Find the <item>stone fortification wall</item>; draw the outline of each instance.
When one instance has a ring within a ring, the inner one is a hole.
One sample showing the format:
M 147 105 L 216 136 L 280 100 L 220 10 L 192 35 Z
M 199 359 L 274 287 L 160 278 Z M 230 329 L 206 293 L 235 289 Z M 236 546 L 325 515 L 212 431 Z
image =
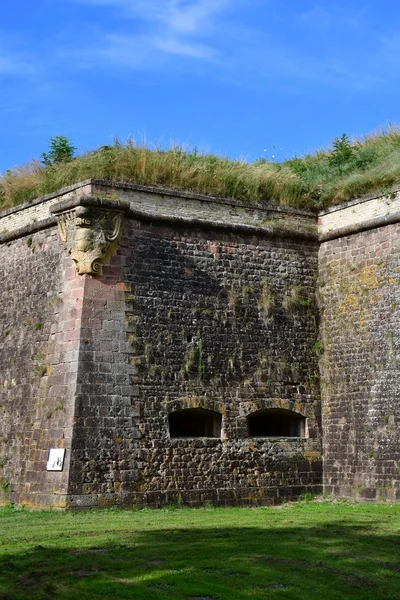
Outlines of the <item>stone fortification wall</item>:
M 265 503 L 321 490 L 320 408 L 315 344 L 318 328 L 315 289 L 318 250 L 313 217 L 304 212 L 245 207 L 229 201 L 116 185 L 107 187 L 104 182 L 84 182 L 71 197 L 70 190 L 60 192 L 61 205 L 51 199 L 52 208 L 43 209 L 42 222 L 18 209 L 0 216 L 3 263 L 4 299 L 2 352 L 1 425 L 7 445 L 2 456 L 5 499 L 39 505 L 84 506 L 130 503 L 157 505 L 170 502 Z M 197 407 L 222 418 L 222 428 L 215 437 L 171 434 L 170 414 Z M 247 416 L 265 408 L 297 416 L 302 425 L 294 438 L 287 432 L 267 436 L 248 431 Z M 66 461 L 63 472 L 46 472 L 46 458 L 49 447 L 66 447 Z M 114 202 L 123 199 L 116 207 L 125 214 L 123 234 L 118 246 L 112 239 L 117 217 L 106 217 Z M 81 254 L 107 237 L 108 244 L 103 266 Z M 53 224 L 60 218 L 62 242 Z M 25 313 L 32 324 L 25 332 Z M 68 251 L 82 274 L 76 273 Z M 22 268 L 16 256 L 23 256 Z
M 73 378 L 65 376 L 62 387 L 56 388 L 55 383 L 61 383 L 60 371 L 73 360 L 67 353 L 68 343 L 60 351 L 59 342 L 60 331 L 63 327 L 67 299 L 65 295 L 66 271 L 64 252 L 57 230 L 53 228 L 22 237 L 0 246 L 0 324 L 0 500 L 34 505 L 57 504 L 61 495 L 67 491 L 68 469 L 61 473 L 46 473 L 46 464 L 48 448 L 67 446 L 71 435 L 73 400 L 70 388 L 73 384 Z
M 399 414 L 400 388 L 399 371 L 400 349 L 400 253 L 400 227 L 398 209 L 398 193 L 388 197 L 367 198 L 358 203 L 338 207 L 320 216 L 322 244 L 320 250 L 319 292 L 321 300 L 322 335 L 325 351 L 321 361 L 324 452 L 324 485 L 326 493 L 367 499 L 395 500 L 400 498 L 399 486 L 400 478 Z
M 0 501 L 64 507 L 105 506 L 119 503 L 157 506 L 166 503 L 269 503 L 322 489 L 320 371 L 322 378 L 322 424 L 325 491 L 336 495 L 395 501 L 399 499 L 399 355 L 400 212 L 398 191 L 378 198 L 368 197 L 329 210 L 318 216 L 319 243 L 312 214 L 269 206 L 248 206 L 227 200 L 90 179 L 35 202 L 0 214 Z M 65 447 L 66 459 L 62 472 L 46 471 L 48 449 Z M 199 434 L 192 419 L 210 419 Z
M 318 329 L 314 291 L 317 268 L 317 245 L 304 242 L 216 232 L 129 221 L 116 255 L 98 278 L 87 280 L 84 323 L 85 348 L 78 377 L 77 418 L 72 454 L 70 505 L 105 505 L 117 502 L 158 505 L 164 503 L 267 503 L 321 490 L 321 440 L 317 361 L 314 350 Z M 276 436 L 272 438 L 249 436 L 245 417 L 258 410 L 267 408 L 291 410 L 307 418 L 307 429 L 301 437 Z M 193 408 L 212 410 L 222 415 L 222 434 L 218 438 L 170 436 L 169 415 L 175 411 Z
M 0 216 L 0 240 L 8 235 L 13 239 L 16 232 L 25 228 L 39 230 L 48 224 L 50 226 L 55 224 L 55 220 L 51 215 L 50 210 L 53 205 L 63 200 L 67 200 L 75 197 L 77 193 L 84 194 L 90 193 L 91 186 L 89 181 L 69 186 L 61 191 L 38 198 L 32 202 L 20 205 L 11 209 L 1 211 Z M 21 231 L 21 234 L 26 232 Z
M 0 212 L 0 242 L 37 230 L 57 224 L 51 208 L 62 202 L 74 202 L 77 197 L 93 196 L 104 200 L 128 202 L 131 208 L 131 216 L 147 221 L 156 219 L 169 220 L 174 223 L 180 222 L 201 225 L 211 224 L 215 227 L 225 227 L 246 229 L 250 232 L 260 229 L 277 231 L 281 227 L 286 230 L 317 233 L 316 222 L 307 211 L 269 205 L 249 205 L 232 199 L 212 198 L 203 195 L 167 189 L 146 187 L 133 184 L 91 179 L 67 187 L 22 205 Z
M 334 206 L 319 215 L 318 226 L 319 237 L 321 241 L 343 237 L 362 230 L 367 230 L 383 226 L 400 220 L 400 191 L 394 187 L 391 191 L 383 195 L 370 194 L 356 200 L 350 201 L 339 206 Z

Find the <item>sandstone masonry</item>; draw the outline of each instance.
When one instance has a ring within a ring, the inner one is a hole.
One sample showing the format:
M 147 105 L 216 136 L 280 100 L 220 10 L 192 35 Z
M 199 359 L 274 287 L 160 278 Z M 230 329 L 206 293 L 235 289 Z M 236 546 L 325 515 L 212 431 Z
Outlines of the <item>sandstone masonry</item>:
M 348 206 L 319 216 L 320 240 L 315 214 L 269 205 L 254 207 L 227 200 L 90 179 L 30 204 L 0 214 L 0 273 L 2 301 L 0 311 L 0 500 L 35 506 L 80 507 L 121 505 L 204 504 L 268 504 L 323 490 L 342 495 L 394 499 L 398 498 L 399 469 L 397 389 L 398 233 L 396 201 L 372 198 L 350 206 L 362 216 L 346 224 Z M 46 464 L 49 448 L 65 448 L 63 471 L 47 471 Z

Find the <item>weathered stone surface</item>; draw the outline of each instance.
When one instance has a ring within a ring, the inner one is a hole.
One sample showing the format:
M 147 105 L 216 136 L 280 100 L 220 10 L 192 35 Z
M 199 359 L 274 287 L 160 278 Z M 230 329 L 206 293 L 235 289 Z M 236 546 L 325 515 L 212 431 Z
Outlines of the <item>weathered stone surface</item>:
M 362 201 L 358 224 L 353 204 L 350 230 L 336 208 L 334 219 L 325 218 L 325 241 L 320 246 L 304 224 L 314 218 L 298 213 L 295 232 L 286 223 L 289 213 L 279 213 L 279 229 L 266 224 L 261 209 L 240 208 L 233 203 L 168 195 L 164 207 L 162 194 L 112 186 L 107 198 L 91 199 L 95 184 L 88 182 L 76 192 L 87 191 L 82 215 L 79 197 L 68 192 L 63 207 L 49 198 L 54 214 L 73 210 L 74 219 L 86 219 L 91 211 L 110 211 L 119 193 L 132 203 L 129 210 L 121 201 L 114 209 L 128 215 L 118 246 L 106 238 L 116 229 L 113 217 L 95 233 L 111 244 L 94 278 L 85 266 L 78 275 L 51 219 L 43 208 L 43 231 L 19 210 L 5 215 L 15 230 L 3 234 L 0 255 L 1 306 L 0 311 L 0 501 L 73 508 L 115 505 L 159 506 L 163 504 L 271 504 L 322 490 L 321 411 L 318 359 L 322 375 L 322 415 L 325 491 L 341 495 L 394 501 L 399 499 L 399 426 L 398 395 L 400 235 L 395 198 L 385 211 L 375 199 Z M 246 416 L 261 409 L 285 409 L 306 419 L 305 437 L 249 437 Z M 221 438 L 170 437 L 169 414 L 184 409 L 202 408 L 222 415 Z M 66 447 L 66 460 L 63 472 L 46 472 L 47 451 L 52 447 Z M 95 245 L 85 234 L 69 246 Z M 105 193 L 106 183 L 96 184 Z
M 101 265 L 106 261 L 118 242 L 122 226 L 122 212 L 118 210 L 105 209 L 89 206 L 79 206 L 58 215 L 58 223 L 61 239 L 66 243 L 68 251 L 76 266 L 78 275 L 89 274 L 95 275 L 100 273 Z
M 267 239 L 153 225 L 129 221 L 117 253 L 96 279 L 87 278 L 81 328 L 84 343 L 80 355 L 69 491 L 75 497 L 87 494 L 96 496 L 100 505 L 120 502 L 156 505 L 173 501 L 198 505 L 203 502 L 228 503 L 270 502 L 302 492 L 321 490 L 321 445 L 317 361 L 314 350 L 319 329 L 314 294 L 317 265 L 317 245 Z M 248 439 L 245 416 L 256 409 L 275 407 L 296 410 L 308 418 L 309 439 Z M 170 439 L 167 416 L 174 409 L 201 407 L 222 412 L 223 439 Z
M 322 365 L 323 428 L 324 432 L 324 483 L 327 492 L 343 496 L 354 496 L 367 499 L 394 500 L 399 499 L 400 468 L 399 369 L 400 347 L 400 227 L 398 223 L 323 243 L 320 250 L 320 284 L 322 330 L 325 349 Z
M 67 447 L 71 436 L 74 405 L 74 384 L 73 371 L 78 357 L 69 349 L 66 329 L 72 328 L 74 307 L 68 297 L 68 276 L 65 270 L 64 253 L 57 233 L 54 229 L 35 234 L 31 237 L 19 239 L 9 246 L 0 245 L 0 278 L 1 284 L 0 323 L 0 498 L 30 505 L 57 504 L 67 489 L 68 477 L 68 462 L 63 472 L 46 472 L 47 453 L 50 447 Z

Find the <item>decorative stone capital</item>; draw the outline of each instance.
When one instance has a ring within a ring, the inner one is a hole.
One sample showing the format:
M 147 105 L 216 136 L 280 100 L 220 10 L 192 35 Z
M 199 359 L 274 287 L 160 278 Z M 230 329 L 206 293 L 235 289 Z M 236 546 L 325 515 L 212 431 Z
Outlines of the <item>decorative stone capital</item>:
M 75 206 L 68 210 L 68 205 L 53 207 L 52 212 L 57 213 L 59 231 L 62 239 L 66 244 L 72 259 L 75 263 L 78 275 L 87 274 L 95 275 L 100 273 L 101 265 L 105 263 L 117 246 L 121 232 L 124 213 L 127 209 L 126 204 L 106 202 L 93 198 L 82 198 L 80 202 L 74 202 Z

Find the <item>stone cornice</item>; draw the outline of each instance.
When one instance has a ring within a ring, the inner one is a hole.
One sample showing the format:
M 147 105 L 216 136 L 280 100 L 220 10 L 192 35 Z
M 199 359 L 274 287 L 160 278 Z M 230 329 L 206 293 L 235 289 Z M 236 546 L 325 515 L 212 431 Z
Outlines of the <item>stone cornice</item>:
M 57 220 L 55 216 L 52 216 L 47 218 L 40 221 L 29 223 L 31 224 L 26 225 L 9 232 L 0 233 L 0 244 L 8 243 L 8 242 L 30 235 L 39 231 L 47 229 L 53 227 L 57 225 Z
M 0 242 L 13 239 L 55 224 L 61 213 L 81 207 L 103 210 L 117 210 L 129 218 L 142 221 L 208 229 L 216 229 L 243 234 L 285 238 L 317 242 L 316 216 L 310 212 L 268 204 L 255 206 L 229 199 L 213 198 L 203 195 L 125 183 L 93 179 L 61 190 L 56 194 L 49 195 L 28 205 L 0 213 Z
M 128 182 L 116 182 L 99 179 L 89 179 L 36 199 L 31 202 L 0 212 L 0 243 L 4 243 L 55 225 L 59 214 L 79 206 L 119 211 L 129 218 L 142 221 L 161 222 L 183 226 L 217 229 L 247 234 L 297 239 L 322 243 L 329 240 L 347 236 L 378 227 L 400 222 L 400 187 L 396 186 L 382 194 L 370 194 L 321 211 L 318 215 L 318 227 L 315 213 L 290 207 L 273 205 L 268 202 L 258 203 L 247 203 L 228 198 L 212 197 L 201 194 L 151 186 L 145 186 Z
M 97 197 L 89 195 L 81 195 L 66 199 L 52 205 L 49 210 L 51 214 L 58 215 L 67 211 L 80 207 L 90 207 L 96 209 L 107 209 L 120 211 L 124 213 L 128 212 L 130 208 L 130 203 L 124 200 L 112 200 L 107 198 Z

